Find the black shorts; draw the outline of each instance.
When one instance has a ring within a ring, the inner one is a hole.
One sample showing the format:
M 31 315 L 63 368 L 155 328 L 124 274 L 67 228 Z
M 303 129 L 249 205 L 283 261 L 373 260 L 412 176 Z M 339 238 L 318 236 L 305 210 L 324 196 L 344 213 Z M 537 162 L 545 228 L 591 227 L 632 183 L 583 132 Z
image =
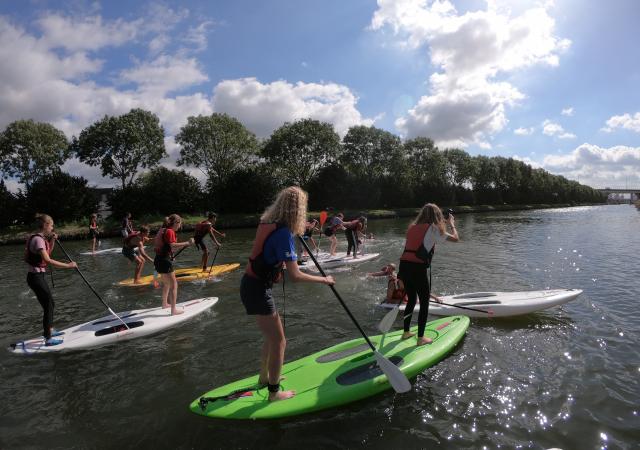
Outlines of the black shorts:
M 133 262 L 137 262 L 135 257 L 139 255 L 139 251 L 137 247 L 131 248 L 132 247 L 123 246 L 122 250 L 122 254 L 128 259 Z
M 156 255 L 154 259 L 154 267 L 156 271 L 160 274 L 166 274 L 170 273 L 174 271 L 172 262 L 169 257 L 162 256 Z
M 246 311 L 247 315 L 273 315 L 276 311 L 276 309 L 272 294 L 272 289 L 266 287 L 263 281 L 245 274 L 244 274 L 241 281 L 240 292 L 241 299 Z
M 334 233 L 334 232 L 331 228 L 327 227 L 329 228 L 325 228 L 324 232 L 325 236 L 329 237 L 333 235 Z
M 97 230 L 89 228 L 89 238 L 97 238 L 99 236 L 99 232 Z
M 201 250 L 204 251 L 208 251 L 208 250 L 204 242 L 203 243 L 204 236 L 202 237 L 194 237 L 194 240 L 196 248 Z

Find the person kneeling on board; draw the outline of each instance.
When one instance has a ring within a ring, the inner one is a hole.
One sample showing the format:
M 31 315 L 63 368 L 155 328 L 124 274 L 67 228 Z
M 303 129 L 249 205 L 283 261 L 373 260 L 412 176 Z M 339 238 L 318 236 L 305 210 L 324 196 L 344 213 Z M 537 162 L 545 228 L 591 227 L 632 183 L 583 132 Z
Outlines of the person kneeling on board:
M 156 271 L 160 274 L 163 287 L 162 294 L 162 307 L 167 308 L 171 307 L 171 315 L 181 314 L 185 311 L 176 309 L 178 284 L 173 267 L 173 252 L 182 248 L 193 245 L 194 239 L 190 237 L 189 241 L 178 243 L 176 233 L 182 226 L 182 220 L 180 216 L 176 214 L 172 214 L 167 219 L 164 227 L 159 230 L 154 240 L 154 248 L 155 252 L 154 265 Z
M 132 262 L 136 264 L 134 271 L 134 284 L 138 284 L 144 265 L 145 259 L 153 264 L 153 260 L 148 256 L 144 249 L 144 244 L 149 238 L 149 226 L 141 226 L 139 231 L 133 231 L 124 239 L 123 243 L 122 254 Z
M 427 270 L 430 266 L 437 243 L 444 243 L 445 241 L 458 242 L 459 238 L 455 225 L 453 214 L 449 214 L 446 221 L 441 210 L 437 205 L 429 203 L 425 204 L 407 230 L 405 246 L 401 256 L 398 276 L 404 284 L 408 299 L 405 310 L 403 339 L 407 339 L 415 335 L 410 330 L 412 314 L 418 297 L 421 301 L 421 307 L 419 312 L 417 346 L 428 344 L 433 340 L 423 337 L 427 319 L 430 294 L 430 288 Z M 447 223 L 451 229 L 451 234 L 446 231 Z
M 66 263 L 55 260 L 50 257 L 54 247 L 57 236 L 53 231 L 54 223 L 52 218 L 45 214 L 36 214 L 36 230 L 27 238 L 24 255 L 24 260 L 28 264 L 27 283 L 36 296 L 43 309 L 43 336 L 45 340 L 45 346 L 60 345 L 63 341 L 59 339 L 54 339 L 62 334 L 54 331 L 53 324 L 54 300 L 45 276 L 47 264 L 60 268 L 76 268 L 77 264 L 73 262 Z
M 268 385 L 269 401 L 283 400 L 295 396 L 295 391 L 280 391 L 281 370 L 284 360 L 286 341 L 282 324 L 274 303 L 272 292 L 273 284 L 282 281 L 284 264 L 291 280 L 295 282 L 310 282 L 334 285 L 333 277 L 316 276 L 303 273 L 298 269 L 294 235 L 304 234 L 308 198 L 306 192 L 298 187 L 293 186 L 284 189 L 277 196 L 273 204 L 266 209 L 260 219 L 248 264 L 241 281 L 240 295 L 247 314 L 256 316 L 257 324 L 264 339 L 262 350 L 259 383 Z

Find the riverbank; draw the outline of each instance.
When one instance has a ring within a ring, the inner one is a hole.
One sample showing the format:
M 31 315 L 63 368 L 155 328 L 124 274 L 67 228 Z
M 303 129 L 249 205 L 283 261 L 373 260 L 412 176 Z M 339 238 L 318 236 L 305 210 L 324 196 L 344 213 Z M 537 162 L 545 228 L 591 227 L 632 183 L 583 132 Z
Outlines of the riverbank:
M 443 206 L 442 210 L 450 208 L 454 210 L 456 214 L 475 213 L 502 211 L 512 211 L 590 206 L 596 204 L 552 204 L 512 205 L 498 205 L 454 206 L 456 207 Z M 370 220 L 409 217 L 414 217 L 420 208 L 399 208 L 397 209 L 354 210 L 344 210 L 345 217 L 349 218 L 364 215 Z M 258 223 L 261 213 L 255 214 L 222 214 L 217 221 L 216 228 L 221 230 L 226 229 L 254 227 Z M 61 240 L 88 240 L 88 226 L 77 223 L 71 224 L 62 224 L 55 228 Z M 0 245 L 22 244 L 31 230 L 25 226 L 4 228 L 0 230 Z M 101 237 L 120 237 L 120 227 L 118 221 L 108 221 L 100 225 Z M 154 216 L 152 217 L 143 217 L 135 221 L 135 225 L 148 224 L 154 232 L 162 225 L 163 216 Z M 183 231 L 192 231 L 197 223 L 205 218 L 199 215 L 183 215 Z M 309 217 L 318 217 L 320 213 L 316 211 L 309 211 Z

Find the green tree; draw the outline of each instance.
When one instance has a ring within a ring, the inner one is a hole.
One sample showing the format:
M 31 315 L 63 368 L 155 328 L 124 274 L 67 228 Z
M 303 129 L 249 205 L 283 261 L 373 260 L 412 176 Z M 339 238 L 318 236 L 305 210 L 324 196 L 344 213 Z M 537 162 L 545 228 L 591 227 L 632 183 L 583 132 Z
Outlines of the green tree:
M 282 172 L 287 182 L 294 183 L 307 189 L 310 183 L 322 169 L 332 164 L 339 157 L 340 147 L 340 139 L 331 124 L 311 119 L 303 119 L 292 123 L 287 123 L 275 130 L 265 143 L 262 154 Z
M 4 180 L 0 180 L 0 228 L 14 224 L 18 218 L 19 210 L 18 212 L 19 205 L 17 197 L 7 189 Z
M 208 181 L 212 184 L 224 183 L 235 171 L 244 168 L 257 158 L 258 143 L 256 137 L 238 120 L 226 114 L 215 113 L 209 116 L 190 117 L 175 138 L 176 142 L 181 146 L 180 157 L 177 164 L 197 167 L 208 177 Z
M 343 140 L 343 152 L 340 159 L 349 171 L 359 177 L 364 178 L 372 182 L 378 178 L 393 171 L 393 167 L 402 162 L 402 147 L 400 138 L 389 132 L 374 127 L 360 126 L 354 126 L 349 129 Z
M 42 176 L 60 171 L 60 166 L 69 158 L 68 142 L 63 132 L 48 123 L 41 123 L 30 120 L 21 120 L 10 123 L 0 135 L 0 156 L 2 160 L 0 166 L 3 173 L 3 178 L 15 177 L 28 188 Z
M 98 198 L 87 185 L 87 180 L 82 177 L 75 176 L 60 171 L 40 177 L 28 188 L 22 200 L 25 205 L 23 220 L 27 223 L 33 220 L 34 214 L 38 212 L 44 212 L 50 215 L 57 221 L 70 221 L 87 218 L 89 214 L 95 212 L 98 202 Z
M 120 180 L 123 189 L 131 184 L 137 174 L 139 168 L 147 168 L 155 166 L 163 157 L 167 156 L 164 143 L 164 130 L 155 114 L 141 109 L 134 109 L 120 116 L 106 116 L 83 130 L 78 138 L 74 138 L 72 148 L 80 161 L 92 166 L 101 166 L 102 175 Z

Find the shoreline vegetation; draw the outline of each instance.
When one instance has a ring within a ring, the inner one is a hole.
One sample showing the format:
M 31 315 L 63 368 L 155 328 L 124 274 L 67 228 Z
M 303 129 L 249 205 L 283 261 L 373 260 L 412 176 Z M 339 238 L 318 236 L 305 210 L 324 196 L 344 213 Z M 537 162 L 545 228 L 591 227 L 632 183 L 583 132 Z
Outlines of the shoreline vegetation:
M 565 204 L 519 204 L 456 206 L 441 206 L 443 210 L 452 208 L 456 214 L 509 211 L 516 211 L 542 209 L 551 209 L 599 205 L 603 203 L 567 203 Z M 363 215 L 369 220 L 410 217 L 415 217 L 420 208 L 394 208 L 392 209 L 380 209 L 362 210 L 348 209 L 340 210 L 348 217 Z M 255 228 L 262 213 L 248 214 L 238 214 L 230 213 L 219 215 L 216 225 L 217 229 Z M 68 241 L 75 240 L 83 240 L 90 241 L 88 234 L 88 223 L 71 222 L 67 224 L 63 223 L 55 229 L 60 239 Z M 7 245 L 24 244 L 28 235 L 32 230 L 26 226 L 0 227 L 0 245 Z M 106 238 L 117 237 L 121 236 L 120 218 L 111 216 L 100 224 L 100 238 Z M 158 230 L 164 217 L 160 215 L 142 217 L 141 220 L 135 220 L 135 229 L 141 225 L 148 225 L 154 233 Z M 196 224 L 204 219 L 204 214 L 184 214 L 182 231 L 187 232 L 193 231 Z M 308 217 L 318 217 L 321 211 L 308 211 Z

